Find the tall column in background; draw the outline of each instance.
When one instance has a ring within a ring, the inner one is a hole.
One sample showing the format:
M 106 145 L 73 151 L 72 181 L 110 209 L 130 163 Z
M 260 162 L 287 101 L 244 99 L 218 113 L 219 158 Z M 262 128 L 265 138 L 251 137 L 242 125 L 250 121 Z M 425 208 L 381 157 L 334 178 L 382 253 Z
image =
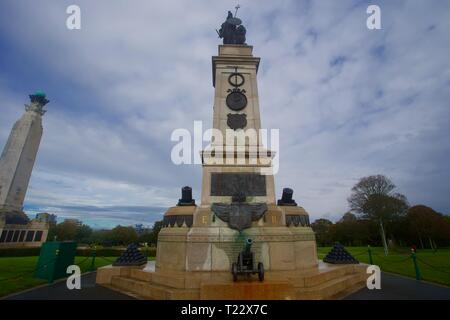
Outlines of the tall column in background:
M 23 208 L 23 204 L 42 135 L 43 130 L 42 125 L 42 117 L 46 111 L 42 108 L 49 102 L 43 92 L 37 92 L 30 96 L 31 103 L 25 106 L 25 112 L 13 127 L 0 158 L 0 212 L 12 213 L 15 212 L 22 212 Z

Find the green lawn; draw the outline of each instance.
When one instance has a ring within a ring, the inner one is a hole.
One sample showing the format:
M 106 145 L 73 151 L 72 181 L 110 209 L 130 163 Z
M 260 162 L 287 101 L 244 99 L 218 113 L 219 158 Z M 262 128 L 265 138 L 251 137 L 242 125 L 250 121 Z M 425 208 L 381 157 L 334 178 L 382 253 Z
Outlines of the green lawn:
M 36 256 L 32 256 L 28 257 L 0 257 L 0 297 L 4 296 L 30 288 L 47 283 L 47 281 L 35 278 L 33 272 L 37 265 L 38 257 Z M 82 273 L 89 271 L 91 266 L 92 258 L 90 257 L 81 257 L 77 256 L 74 263 L 80 266 Z M 118 257 L 106 257 L 106 259 L 98 256 L 95 260 L 95 267 L 98 268 L 112 263 Z M 153 257 L 149 257 L 149 260 L 153 260 Z
M 431 250 L 423 250 L 419 249 L 417 253 L 418 265 L 422 276 L 422 280 L 438 283 L 450 286 L 450 248 L 438 249 L 435 253 Z M 383 248 L 379 247 L 371 248 L 374 265 L 379 265 L 382 271 L 399 274 L 409 277 L 415 278 L 415 270 L 409 249 L 404 248 L 394 251 L 391 250 L 387 258 L 384 254 Z M 361 262 L 365 263 L 369 263 L 369 259 L 367 247 L 347 247 L 345 248 Z M 331 249 L 330 247 L 322 247 L 318 248 L 318 258 L 322 260 Z

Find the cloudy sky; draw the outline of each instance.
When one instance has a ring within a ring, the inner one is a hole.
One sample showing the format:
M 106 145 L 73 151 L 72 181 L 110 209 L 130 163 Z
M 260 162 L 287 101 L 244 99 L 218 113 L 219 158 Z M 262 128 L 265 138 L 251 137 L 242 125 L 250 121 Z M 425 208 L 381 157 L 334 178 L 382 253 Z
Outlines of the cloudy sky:
M 172 130 L 179 128 L 192 129 L 194 120 L 202 120 L 206 128 L 212 125 L 213 90 L 211 75 L 211 56 L 216 54 L 220 40 L 215 32 L 237 1 L 127 1 L 123 0 L 55 1 L 1 0 L 0 7 L 0 148 L 4 145 L 13 124 L 22 114 L 29 94 L 38 89 L 45 91 L 50 100 L 44 120 L 44 133 L 25 203 L 28 214 L 41 211 L 55 212 L 60 218 L 75 217 L 94 227 L 107 227 L 140 223 L 150 225 L 161 217 L 165 209 L 178 201 L 181 186 L 192 185 L 195 196 L 199 200 L 201 181 L 201 167 L 197 165 L 173 165 L 170 159 Z M 254 53 L 262 58 L 258 76 L 263 128 L 280 128 L 280 169 L 275 179 L 277 194 L 286 186 L 294 188 L 294 197 L 311 215 L 312 220 L 322 217 L 337 220 L 348 208 L 346 198 L 360 177 L 373 174 L 386 174 L 408 198 L 411 204 L 424 204 L 444 213 L 450 213 L 450 1 L 405 1 L 259 1 L 241 0 L 239 15 L 247 29 L 247 43 L 254 46 Z M 66 7 L 75 3 L 81 7 L 81 30 L 67 30 L 66 25 Z M 368 30 L 366 9 L 369 4 L 379 4 L 382 15 L 382 30 Z

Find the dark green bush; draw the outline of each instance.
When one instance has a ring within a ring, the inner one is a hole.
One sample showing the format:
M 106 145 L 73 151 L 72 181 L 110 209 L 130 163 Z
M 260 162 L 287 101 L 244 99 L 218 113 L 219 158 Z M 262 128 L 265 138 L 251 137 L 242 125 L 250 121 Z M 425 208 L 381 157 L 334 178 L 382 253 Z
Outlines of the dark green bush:
M 103 248 L 101 248 L 96 250 L 96 256 L 113 257 L 120 256 L 125 249 Z M 89 248 L 87 249 L 77 249 L 77 256 L 92 256 L 93 250 L 94 249 Z M 148 248 L 146 251 L 144 248 L 140 248 L 143 254 L 148 254 L 148 256 L 156 256 L 156 248 Z
M 0 257 L 12 257 L 35 256 L 39 256 L 40 252 L 40 248 L 39 247 L 35 248 L 0 248 Z M 111 257 L 120 256 L 124 249 L 106 248 L 100 248 L 95 251 L 97 256 Z M 93 249 L 89 248 L 83 248 L 76 251 L 77 256 L 92 256 Z M 148 253 L 148 256 L 156 256 L 156 248 L 151 247 L 146 250 L 142 247 L 141 250 L 144 254 Z
M 0 257 L 13 257 L 32 256 L 39 256 L 40 252 L 40 247 L 37 247 L 33 248 L 0 248 Z

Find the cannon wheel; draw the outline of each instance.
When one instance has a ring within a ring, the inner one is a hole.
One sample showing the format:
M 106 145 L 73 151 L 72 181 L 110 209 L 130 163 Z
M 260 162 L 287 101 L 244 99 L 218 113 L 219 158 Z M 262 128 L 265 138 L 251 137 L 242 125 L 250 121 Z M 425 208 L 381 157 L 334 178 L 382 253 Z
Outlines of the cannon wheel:
M 259 281 L 263 281 L 264 279 L 264 267 L 262 262 L 258 263 L 258 275 Z
M 232 263 L 231 271 L 233 276 L 233 281 L 236 282 L 237 280 L 238 272 L 238 268 L 236 263 Z

